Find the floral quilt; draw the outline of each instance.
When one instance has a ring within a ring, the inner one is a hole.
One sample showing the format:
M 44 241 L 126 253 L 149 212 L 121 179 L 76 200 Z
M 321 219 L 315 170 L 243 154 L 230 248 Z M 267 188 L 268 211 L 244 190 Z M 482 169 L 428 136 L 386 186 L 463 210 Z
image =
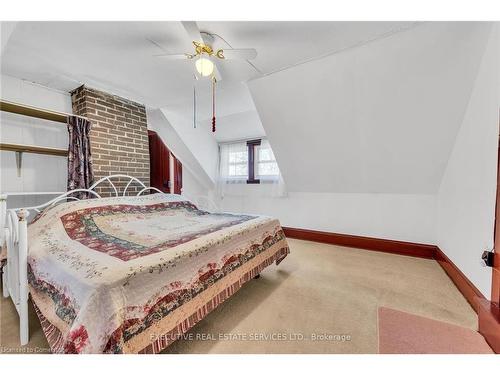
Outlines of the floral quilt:
M 180 195 L 153 194 L 148 196 L 93 199 L 63 203 L 42 213 L 28 226 L 28 270 L 31 296 L 52 350 L 67 353 L 138 352 L 147 347 L 164 348 L 167 342 L 155 341 L 159 334 L 189 329 L 194 323 L 193 316 L 200 318 L 235 291 L 238 286 L 273 261 L 280 262 L 289 252 L 285 237 L 278 221 L 269 217 L 224 213 L 212 213 L 201 210 Z

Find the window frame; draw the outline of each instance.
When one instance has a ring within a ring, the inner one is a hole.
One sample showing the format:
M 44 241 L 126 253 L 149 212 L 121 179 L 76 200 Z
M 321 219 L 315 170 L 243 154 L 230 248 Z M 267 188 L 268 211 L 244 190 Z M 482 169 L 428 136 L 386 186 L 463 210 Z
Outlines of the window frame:
M 241 183 L 252 184 L 260 184 L 267 181 L 267 179 L 256 178 L 258 171 L 258 152 L 257 147 L 262 146 L 262 138 L 257 139 L 245 140 L 238 142 L 230 142 L 233 143 L 246 144 L 247 159 L 246 162 L 229 163 L 228 166 L 233 165 L 247 165 L 247 175 L 235 176 L 227 176 L 224 178 L 230 181 L 232 180 L 237 181 L 241 181 Z M 269 161 L 269 163 L 277 163 L 275 159 L 274 161 Z M 220 159 L 220 166 L 222 162 Z
M 260 184 L 260 179 L 256 179 L 255 176 L 255 164 L 256 146 L 260 146 L 261 144 L 261 139 L 257 139 L 255 140 L 251 140 L 247 141 L 248 157 L 248 175 L 247 184 Z

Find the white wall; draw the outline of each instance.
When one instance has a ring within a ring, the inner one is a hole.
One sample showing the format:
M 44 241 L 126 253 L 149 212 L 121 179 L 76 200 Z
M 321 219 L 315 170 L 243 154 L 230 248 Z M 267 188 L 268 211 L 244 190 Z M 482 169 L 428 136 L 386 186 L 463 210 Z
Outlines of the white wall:
M 200 184 L 198 180 L 194 174 L 190 170 L 183 167 L 183 185 L 181 193 L 183 195 L 192 201 L 196 204 L 202 209 L 212 210 L 216 208 L 215 203 L 215 189 L 207 189 L 204 185 Z
M 218 143 L 242 139 L 265 137 L 265 132 L 260 121 L 259 115 L 255 109 L 243 112 L 236 113 L 226 116 L 217 118 L 217 129 L 215 136 Z M 201 125 L 204 126 L 210 127 L 210 121 L 206 121 Z
M 21 176 L 17 176 L 15 153 L 7 151 L 0 151 L 1 172 L 0 191 L 4 192 L 66 192 L 67 170 L 67 159 L 63 157 L 23 153 Z M 0 111 L 0 142 L 5 143 L 16 143 L 49 147 L 68 148 L 68 138 L 67 127 L 63 124 Z M 2 75 L 0 79 L 0 97 L 3 99 L 52 110 L 72 113 L 70 94 L 43 87 L 32 83 L 8 76 Z M 51 196 L 37 196 L 28 198 L 12 197 L 7 200 L 10 207 L 46 202 Z
M 499 129 L 499 69 L 500 63 L 498 26 L 491 33 L 491 34 L 460 129 L 439 190 L 438 199 L 438 219 L 437 244 L 441 249 L 480 290 L 489 299 L 491 292 L 491 269 L 481 267 L 479 262 L 482 251 L 493 247 L 497 174 L 497 157 Z
M 160 109 L 168 121 L 180 138 L 197 160 L 211 180 L 214 182 L 216 178 L 218 155 L 218 147 L 215 138 L 211 132 L 211 127 L 193 126 L 193 119 L 177 112 L 166 109 Z
M 267 215 L 277 217 L 284 226 L 388 239 L 431 244 L 435 243 L 435 219 L 436 201 L 434 195 L 386 194 L 346 194 L 324 193 L 289 193 L 287 197 L 279 198 L 270 197 L 264 185 L 240 185 L 241 195 L 226 194 L 220 202 L 220 206 L 223 211 L 231 211 Z

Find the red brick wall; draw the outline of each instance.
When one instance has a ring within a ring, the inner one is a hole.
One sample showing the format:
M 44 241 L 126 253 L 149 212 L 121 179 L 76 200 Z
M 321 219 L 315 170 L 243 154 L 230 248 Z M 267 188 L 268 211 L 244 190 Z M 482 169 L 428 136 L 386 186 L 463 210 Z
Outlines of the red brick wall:
M 148 187 L 150 177 L 149 150 L 146 113 L 144 105 L 117 96 L 83 86 L 71 92 L 73 113 L 87 117 L 92 123 L 92 128 L 90 136 L 94 170 L 94 181 L 112 174 L 123 174 L 136 177 Z M 98 193 L 106 195 L 112 188 L 104 188 L 98 189 Z M 126 181 L 119 181 L 115 184 L 123 189 Z M 135 184 L 133 189 L 128 189 L 133 193 L 141 190 Z

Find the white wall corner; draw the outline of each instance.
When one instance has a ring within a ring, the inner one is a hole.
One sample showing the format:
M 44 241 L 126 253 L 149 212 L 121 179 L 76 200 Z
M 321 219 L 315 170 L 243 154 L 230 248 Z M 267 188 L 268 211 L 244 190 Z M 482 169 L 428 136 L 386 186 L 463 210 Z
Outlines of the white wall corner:
M 493 248 L 495 215 L 499 126 L 499 82 L 500 51 L 498 25 L 488 25 L 491 29 L 485 37 L 485 45 L 476 77 L 463 118 L 438 191 L 437 207 L 437 244 L 440 248 L 487 298 L 491 296 L 491 269 L 480 266 L 481 251 Z

